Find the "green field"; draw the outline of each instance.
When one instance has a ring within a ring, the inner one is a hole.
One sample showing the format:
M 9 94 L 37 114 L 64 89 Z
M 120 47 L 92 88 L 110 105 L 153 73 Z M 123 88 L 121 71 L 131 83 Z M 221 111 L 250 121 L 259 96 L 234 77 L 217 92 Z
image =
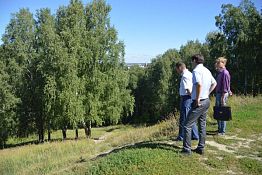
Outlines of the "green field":
M 185 157 L 180 154 L 182 143 L 173 141 L 177 133 L 177 121 L 176 117 L 167 120 L 151 126 L 141 126 L 121 125 L 99 128 L 93 128 L 93 137 L 87 141 L 84 137 L 84 130 L 79 130 L 80 140 L 74 140 L 74 131 L 68 131 L 69 140 L 63 141 L 59 140 L 62 136 L 61 131 L 52 132 L 52 139 L 57 140 L 40 144 L 27 144 L 23 146 L 15 146 L 24 143 L 29 143 L 35 140 L 36 136 L 20 139 L 10 138 L 7 143 L 11 147 L 0 151 L 0 174 L 102 174 L 159 174 L 163 175 L 168 174 L 262 174 L 262 97 L 253 98 L 251 97 L 241 97 L 233 96 L 230 100 L 233 113 L 233 120 L 228 123 L 227 128 L 228 132 L 225 137 L 218 137 L 215 133 L 217 128 L 216 123 L 211 117 L 212 113 L 212 109 L 210 108 L 207 126 L 207 141 L 206 152 L 204 156 L 194 154 L 189 157 Z M 194 147 L 198 142 L 193 142 Z

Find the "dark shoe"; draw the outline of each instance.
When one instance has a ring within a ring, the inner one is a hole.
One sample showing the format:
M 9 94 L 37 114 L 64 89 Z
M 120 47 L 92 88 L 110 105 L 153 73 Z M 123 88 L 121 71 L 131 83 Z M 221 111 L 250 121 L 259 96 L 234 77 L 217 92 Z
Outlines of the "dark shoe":
M 190 156 L 191 155 L 191 151 L 188 151 L 184 149 L 181 149 L 183 150 L 179 153 L 182 155 L 186 156 Z
M 192 151 L 198 154 L 203 155 L 204 155 L 204 150 L 203 149 L 196 148 L 196 149 Z
M 200 140 L 197 138 L 192 138 L 192 140 Z
M 174 141 L 183 141 L 183 139 L 179 137 L 178 136 L 175 140 L 174 138 Z

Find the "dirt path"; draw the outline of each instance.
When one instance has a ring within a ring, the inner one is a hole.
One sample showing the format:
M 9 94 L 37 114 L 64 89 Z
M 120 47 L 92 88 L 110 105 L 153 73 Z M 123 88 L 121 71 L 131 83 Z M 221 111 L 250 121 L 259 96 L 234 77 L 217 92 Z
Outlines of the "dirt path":
M 217 149 L 217 150 L 226 152 L 231 154 L 235 154 L 235 157 L 238 158 L 248 158 L 257 160 L 262 162 L 262 158 L 257 156 L 256 154 L 240 154 L 241 152 L 237 151 L 241 148 L 248 149 L 250 149 L 250 143 L 254 142 L 256 140 L 238 137 L 235 135 L 231 136 L 227 135 L 222 137 L 220 137 L 226 140 L 233 140 L 234 142 L 233 144 L 229 145 L 223 144 L 216 142 L 213 138 L 209 138 L 206 142 L 206 144 L 211 146 Z M 106 140 L 108 136 L 109 136 L 113 133 L 110 132 L 108 133 L 106 133 L 100 137 L 94 140 L 95 143 L 98 144 Z M 161 143 L 163 143 L 171 145 L 175 145 L 178 147 L 182 148 L 182 147 L 178 145 L 176 141 L 168 140 L 164 141 L 161 141 Z M 115 150 L 120 148 L 122 147 L 116 147 L 118 148 L 113 148 L 101 154 L 102 155 L 106 155 Z M 207 151 L 212 152 L 214 152 L 215 155 L 218 152 L 215 150 L 211 150 L 213 149 Z M 262 138 L 262 136 L 257 136 L 258 139 Z M 93 156 L 96 157 L 100 155 L 98 155 Z
M 212 140 L 210 140 L 206 141 L 206 144 L 214 147 L 221 151 L 224 151 L 228 153 L 235 154 L 236 154 L 235 157 L 239 159 L 242 158 L 248 158 L 260 161 L 262 162 L 262 157 L 259 157 L 257 154 L 253 153 L 244 153 L 244 154 L 239 151 L 240 148 L 245 149 L 249 149 L 251 148 L 250 144 L 256 140 L 250 139 L 249 139 L 237 137 L 237 135 L 233 135 L 235 136 L 227 136 L 221 137 L 224 139 L 229 140 L 227 139 L 233 140 L 236 142 L 230 145 L 231 146 L 227 145 L 218 143 L 216 141 Z M 257 135 L 259 136 L 255 136 L 258 138 L 258 141 L 262 136 Z
M 217 143 L 218 142 L 212 141 L 206 141 L 206 144 L 217 148 L 218 150 L 223 151 L 230 153 L 235 153 L 235 152 L 233 149 L 232 151 L 233 147 L 230 147 L 226 145 Z M 227 149 L 230 148 L 232 149 Z
M 101 142 L 105 141 L 108 136 L 112 135 L 112 132 L 108 132 L 98 138 L 95 138 L 94 140 L 95 144 L 101 143 Z

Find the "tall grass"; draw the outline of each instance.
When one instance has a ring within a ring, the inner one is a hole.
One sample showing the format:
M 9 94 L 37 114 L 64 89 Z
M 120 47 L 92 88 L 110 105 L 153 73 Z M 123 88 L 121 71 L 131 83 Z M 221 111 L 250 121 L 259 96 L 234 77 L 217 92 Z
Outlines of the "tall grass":
M 93 154 L 94 146 L 91 141 L 83 140 L 78 141 L 73 141 L 59 142 L 47 143 L 39 145 L 30 145 L 11 149 L 1 150 L 0 155 L 1 159 L 0 162 L 0 171 L 4 174 L 45 174 L 53 170 L 58 170 L 62 167 L 66 167 L 75 162 L 82 156 L 87 156 Z
M 34 144 L 18 147 L 6 149 L 0 151 L 0 174 L 40 174 L 57 173 L 62 172 L 77 165 L 75 163 L 88 160 L 98 154 L 105 151 L 121 145 L 132 143 L 140 141 L 152 139 L 161 136 L 165 136 L 170 135 L 170 132 L 175 131 L 176 124 L 175 119 L 171 120 L 165 121 L 153 126 L 145 127 L 138 127 L 126 126 L 120 125 L 111 135 L 109 134 L 105 141 L 100 144 L 95 144 L 94 140 L 81 139 L 77 141 L 74 140 L 58 141 L 36 145 Z M 102 132 L 100 127 L 98 132 L 106 133 L 106 130 L 111 130 L 112 127 L 103 130 Z
M 146 127 L 141 127 L 135 128 L 131 130 L 127 130 L 118 132 L 113 135 L 110 135 L 106 141 L 108 143 L 113 147 L 120 146 L 118 145 L 130 144 L 142 141 L 147 141 L 166 138 L 174 135 L 178 131 L 177 124 L 177 120 L 174 116 L 168 120 L 164 121 L 163 121 L 155 125 Z

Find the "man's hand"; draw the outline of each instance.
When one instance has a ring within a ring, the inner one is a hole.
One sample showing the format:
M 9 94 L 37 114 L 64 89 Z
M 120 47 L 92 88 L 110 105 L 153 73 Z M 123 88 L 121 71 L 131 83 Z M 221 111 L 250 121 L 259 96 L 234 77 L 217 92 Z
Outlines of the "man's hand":
M 190 95 L 191 97 L 191 93 L 189 89 L 186 89 L 187 96 L 188 95 Z
M 196 102 L 196 107 L 200 107 L 201 106 L 200 99 L 197 99 Z
M 224 106 L 225 102 L 224 104 L 225 100 L 224 102 L 225 97 L 225 93 L 222 93 L 220 101 L 221 101 L 221 104 L 219 105 Z
M 209 93 L 210 95 L 215 88 L 217 84 L 215 81 L 211 86 L 209 90 Z
M 221 104 L 219 105 L 224 106 L 225 102 L 224 104 L 224 97 L 221 97 Z
M 196 100 L 195 104 L 196 102 L 196 107 L 197 107 L 201 106 L 200 101 L 200 95 L 202 88 L 201 84 L 198 83 L 196 86 Z

